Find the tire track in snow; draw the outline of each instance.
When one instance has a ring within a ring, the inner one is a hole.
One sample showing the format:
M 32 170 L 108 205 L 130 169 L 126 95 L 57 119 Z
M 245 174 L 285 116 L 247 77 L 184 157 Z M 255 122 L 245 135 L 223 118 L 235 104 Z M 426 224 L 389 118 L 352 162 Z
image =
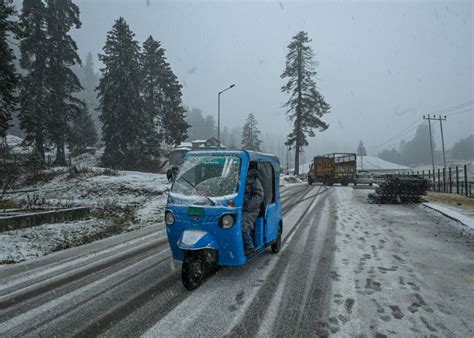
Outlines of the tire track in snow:
M 254 335 L 258 334 L 261 322 L 267 317 L 274 317 L 274 324 L 271 335 L 293 335 L 297 333 L 298 325 L 298 319 L 301 314 L 305 295 L 309 292 L 308 288 L 314 279 L 317 269 L 311 269 L 312 264 L 316 266 L 320 256 L 320 250 L 314 246 L 324 240 L 328 224 L 320 221 L 324 211 L 320 212 L 326 204 L 328 195 L 324 195 L 322 199 L 315 200 L 300 220 L 301 224 L 299 228 L 295 230 L 294 235 L 284 252 L 280 256 L 266 281 L 260 289 L 242 318 L 229 332 L 228 336 Z M 269 306 L 276 303 L 274 291 L 282 288 L 282 292 L 279 309 L 273 309 Z M 317 238 L 316 235 L 322 235 L 322 238 Z M 284 273 L 289 268 L 288 274 Z M 310 269 L 312 273 L 307 274 Z
M 19 274 L 19 279 L 15 280 L 15 275 L 9 277 L 10 285 L 2 294 L 0 304 L 0 324 L 2 331 L 14 335 L 22 332 L 35 335 L 79 334 L 85 336 L 95 335 L 105 332 L 122 335 L 126 332 L 132 336 L 149 328 L 192 295 L 180 285 L 179 271 L 163 267 L 171 263 L 169 254 L 157 263 L 152 258 L 166 242 L 166 236 L 152 242 L 128 249 L 124 246 L 117 250 L 110 248 L 94 253 L 101 260 L 84 260 L 83 255 L 58 263 L 66 265 L 64 270 L 50 263 L 31 281 L 25 283 L 26 277 L 25 272 Z M 283 212 L 286 216 L 300 203 L 321 193 L 321 189 L 313 196 L 306 195 L 312 189 L 302 185 L 285 191 L 282 195 L 284 199 Z M 132 267 L 143 272 L 133 276 L 129 275 Z M 152 275 L 157 273 L 158 265 L 162 266 L 159 275 Z M 287 240 L 294 234 L 288 233 L 285 238 Z M 251 263 L 249 269 L 257 268 Z M 24 327 L 16 325 L 21 322 Z
M 92 283 L 86 284 L 80 288 L 53 299 L 50 301 L 26 311 L 5 321 L 2 320 L 0 328 L 0 334 L 5 334 L 5 336 L 22 335 L 17 331 L 28 331 L 32 326 L 42 326 L 49 323 L 52 318 L 58 317 L 58 312 L 54 311 L 60 309 L 60 315 L 68 312 L 77 306 L 81 306 L 86 296 L 86 300 L 93 300 L 101 291 L 101 289 L 108 289 L 106 282 L 111 280 L 112 288 L 127 281 L 122 279 L 115 280 L 119 275 L 137 268 L 139 271 L 150 267 L 148 266 L 139 266 L 143 262 L 139 261 L 126 267 Z M 164 261 L 169 254 L 166 249 L 154 254 L 160 257 L 160 263 Z M 147 258 L 153 260 L 154 255 Z M 22 324 L 30 325 L 27 326 Z
M 54 276 L 54 277 L 44 280 L 37 283 L 6 294 L 0 297 L 0 310 L 4 310 L 19 303 L 48 292 L 52 289 L 58 288 L 99 272 L 100 271 L 118 264 L 124 265 L 123 263 L 133 259 L 138 256 L 152 252 L 157 252 L 157 250 L 167 244 L 165 239 L 161 238 L 161 239 L 146 244 L 140 247 L 128 250 L 121 254 L 105 258 L 98 261 L 91 262 L 72 271 L 67 271 Z

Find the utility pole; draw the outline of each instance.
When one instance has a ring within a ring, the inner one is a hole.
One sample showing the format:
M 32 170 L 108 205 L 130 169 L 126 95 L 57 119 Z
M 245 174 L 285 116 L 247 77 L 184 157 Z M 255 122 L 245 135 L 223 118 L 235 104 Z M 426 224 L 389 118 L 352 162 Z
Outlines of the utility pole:
M 429 114 L 427 118 L 423 117 L 424 119 L 431 120 L 438 120 L 440 123 L 441 139 L 442 143 L 443 159 L 443 165 L 446 172 L 447 168 L 446 161 L 445 150 L 444 137 L 442 121 L 446 121 L 446 116 L 443 117 L 439 115 L 437 118 L 434 114 L 433 117 L 430 117 Z
M 440 115 L 438 118 L 438 119 L 440 123 L 441 137 L 442 141 L 443 159 L 444 169 L 446 173 L 446 168 L 447 168 L 446 164 L 445 147 L 444 142 L 444 138 L 442 122 L 447 120 L 445 115 L 443 119 Z
M 434 119 L 429 116 L 428 114 L 426 118 L 424 114 L 422 119 L 427 120 L 428 120 L 429 129 L 430 141 L 431 156 L 432 164 L 433 180 L 434 184 L 436 182 L 435 175 L 434 157 L 433 152 L 432 131 L 431 133 L 431 119 Z

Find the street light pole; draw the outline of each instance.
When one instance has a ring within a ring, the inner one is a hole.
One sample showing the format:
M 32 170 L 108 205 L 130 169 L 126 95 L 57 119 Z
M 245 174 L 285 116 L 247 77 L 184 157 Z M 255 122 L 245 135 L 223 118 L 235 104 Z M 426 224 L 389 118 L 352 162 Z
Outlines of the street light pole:
M 219 149 L 221 144 L 220 135 L 220 95 L 226 91 L 234 87 L 236 85 L 234 84 L 230 85 L 230 86 L 223 90 L 218 92 L 218 136 L 217 134 L 218 142 L 218 147 Z
M 218 148 L 220 148 L 220 96 L 221 92 L 219 92 L 218 95 L 218 131 L 217 135 L 218 141 Z

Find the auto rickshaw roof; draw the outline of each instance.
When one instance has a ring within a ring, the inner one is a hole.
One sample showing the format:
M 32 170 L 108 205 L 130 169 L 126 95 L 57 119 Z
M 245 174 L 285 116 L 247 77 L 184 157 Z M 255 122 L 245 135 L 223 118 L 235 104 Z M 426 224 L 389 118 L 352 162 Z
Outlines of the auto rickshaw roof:
M 249 161 L 264 161 L 272 163 L 275 168 L 279 168 L 280 164 L 279 158 L 276 155 L 259 152 L 242 150 L 208 150 L 202 151 L 191 151 L 186 154 L 186 157 L 196 155 L 200 156 L 205 155 L 217 156 L 222 155 L 222 156 L 229 155 L 248 156 Z

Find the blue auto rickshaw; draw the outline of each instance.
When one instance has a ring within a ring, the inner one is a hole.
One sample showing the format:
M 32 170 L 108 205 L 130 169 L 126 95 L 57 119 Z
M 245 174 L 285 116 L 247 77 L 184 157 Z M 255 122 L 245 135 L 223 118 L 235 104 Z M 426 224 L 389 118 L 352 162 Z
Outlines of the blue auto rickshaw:
M 173 258 L 182 261 L 182 280 L 185 287 L 190 290 L 197 288 L 208 275 L 218 266 L 233 266 L 244 265 L 270 245 L 273 253 L 279 253 L 283 228 L 279 187 L 280 166 L 278 157 L 273 155 L 249 151 L 219 151 L 191 151 L 187 153 L 169 194 L 165 214 L 165 220 L 168 238 Z M 250 163 L 257 171 L 264 190 L 264 200 L 260 207 L 260 213 L 254 226 L 253 238 L 256 249 L 254 255 L 247 257 L 244 252 L 244 245 L 242 233 L 242 218 L 247 174 Z

